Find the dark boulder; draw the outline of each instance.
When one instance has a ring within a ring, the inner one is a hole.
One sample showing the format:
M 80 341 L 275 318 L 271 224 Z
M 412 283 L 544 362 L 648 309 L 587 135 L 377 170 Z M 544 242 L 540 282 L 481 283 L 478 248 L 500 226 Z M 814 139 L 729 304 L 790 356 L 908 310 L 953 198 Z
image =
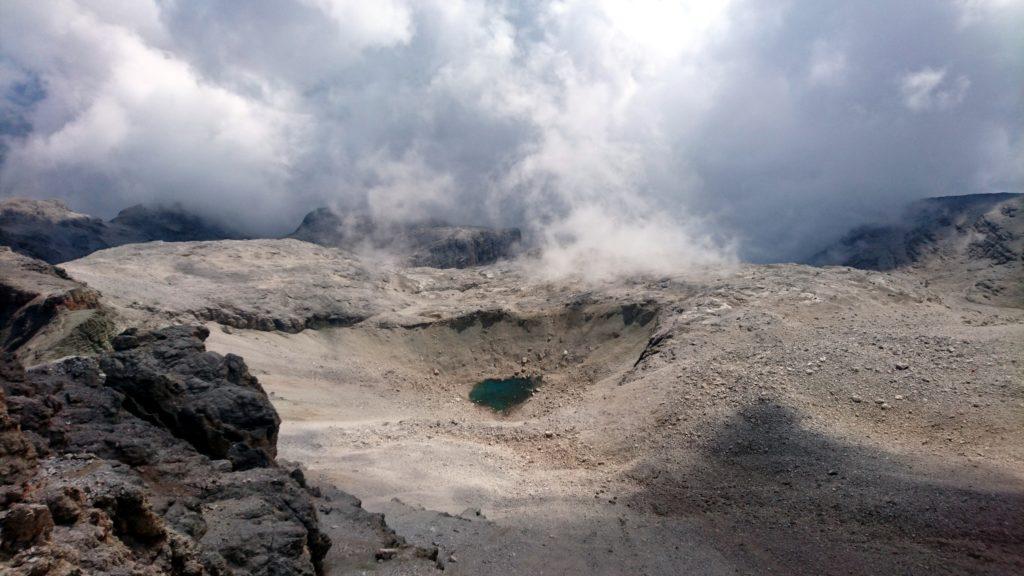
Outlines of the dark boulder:
M 2 517 L 2 529 L 0 529 L 0 549 L 10 552 L 16 552 L 34 545 L 44 542 L 49 539 L 54 526 L 53 520 L 48 507 L 40 504 L 22 504 L 13 505 Z
M 240 358 L 209 353 L 204 348 L 205 328 L 174 327 L 154 332 L 129 331 L 116 339 L 117 351 L 95 358 L 74 357 L 24 372 L 13 366 L 0 371 L 0 386 L 7 402 L 0 404 L 0 441 L 4 470 L 4 491 L 18 512 L 5 514 L 0 573 L 18 575 L 52 573 L 191 575 L 251 574 L 260 576 L 316 574 L 331 543 L 319 528 L 313 492 L 296 481 L 292 470 L 278 466 L 274 459 L 278 416 Z M 213 460 L 202 451 L 220 450 L 230 457 L 232 450 L 259 457 L 235 465 Z M 194 414 L 201 432 L 190 437 L 180 426 L 187 421 L 182 414 Z M 247 398 L 240 405 L 230 398 L 236 394 Z M 238 471 L 247 465 L 264 467 Z M 108 379 L 101 365 L 112 371 Z
M 127 331 L 113 339 L 114 352 L 100 359 L 100 367 L 106 375 L 106 385 L 125 395 L 124 407 L 137 416 L 163 427 L 176 436 L 187 441 L 201 453 L 215 459 L 229 459 L 237 470 L 268 465 L 276 455 L 276 443 L 280 420 L 262 387 L 250 373 L 240 357 L 230 354 L 225 356 L 205 350 L 204 342 L 210 332 L 203 326 L 175 326 L 152 332 Z

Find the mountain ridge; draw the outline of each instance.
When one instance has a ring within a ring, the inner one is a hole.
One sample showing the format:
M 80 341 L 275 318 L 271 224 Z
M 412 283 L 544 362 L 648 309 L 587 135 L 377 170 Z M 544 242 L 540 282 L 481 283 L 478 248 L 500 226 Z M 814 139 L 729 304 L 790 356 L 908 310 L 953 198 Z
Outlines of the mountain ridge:
M 59 200 L 39 200 L 14 197 L 0 201 L 0 245 L 9 246 L 17 252 L 54 264 L 81 258 L 95 251 L 126 244 L 158 240 L 167 241 L 206 240 L 238 238 L 242 236 L 212 221 L 190 212 L 180 205 L 137 205 L 126 208 L 109 221 L 76 212 Z
M 126 208 L 109 221 L 73 211 L 59 200 L 39 200 L 24 198 L 0 199 L 0 245 L 10 246 L 16 252 L 54 264 L 75 260 L 97 251 L 124 245 L 155 241 L 182 242 L 243 239 L 247 237 L 229 227 L 189 211 L 180 205 L 137 205 Z M 285 237 L 348 250 L 368 250 L 390 253 L 411 265 L 438 268 L 462 268 L 489 264 L 517 255 L 523 234 L 516 228 L 490 228 L 479 226 L 457 226 L 437 220 L 423 220 L 412 222 L 395 222 L 375 219 L 362 212 L 343 214 L 325 207 L 309 211 L 294 231 Z

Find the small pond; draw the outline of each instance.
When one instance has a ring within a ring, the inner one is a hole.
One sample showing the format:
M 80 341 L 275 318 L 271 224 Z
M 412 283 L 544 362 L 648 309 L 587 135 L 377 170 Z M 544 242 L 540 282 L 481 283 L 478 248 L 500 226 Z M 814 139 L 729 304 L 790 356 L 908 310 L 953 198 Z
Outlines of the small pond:
M 541 377 L 516 377 L 501 379 L 485 379 L 474 386 L 469 395 L 469 399 L 473 402 L 499 412 L 507 412 L 512 408 L 528 399 L 541 383 Z

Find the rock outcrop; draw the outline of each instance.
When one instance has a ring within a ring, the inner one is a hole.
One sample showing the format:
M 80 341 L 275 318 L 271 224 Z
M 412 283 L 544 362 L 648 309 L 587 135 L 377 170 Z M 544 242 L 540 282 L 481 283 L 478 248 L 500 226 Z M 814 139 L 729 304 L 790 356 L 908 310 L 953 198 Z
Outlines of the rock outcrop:
M 185 241 L 239 238 L 240 235 L 218 224 L 192 213 L 177 205 L 165 206 L 150 206 L 138 205 L 125 209 L 109 222 L 71 210 L 59 200 L 38 200 L 22 198 L 10 198 L 0 201 L 0 245 L 8 246 L 16 252 L 54 264 L 77 259 L 96 251 L 125 244 L 158 240 L 169 241 Z
M 6 247 L 0 247 L 0 352 L 15 354 L 25 364 L 30 365 L 68 355 L 104 351 L 114 328 L 109 313 L 100 305 L 98 292 L 69 278 L 63 270 L 40 261 L 17 254 Z
M 438 225 L 440 226 L 414 226 L 407 231 L 408 243 L 410 249 L 409 264 L 415 266 L 442 268 L 462 268 L 490 264 L 514 255 L 522 239 L 520 231 L 514 228 L 496 229 Z
M 8 414 L 4 391 L 0 388 L 0 479 L 2 483 L 0 487 L 0 506 L 5 508 L 18 501 L 23 493 L 29 488 L 29 482 L 37 466 L 36 452 L 33 446 L 20 430 L 20 423 Z M 10 370 L 12 364 L 3 364 L 4 368 Z M 3 374 L 0 378 L 7 378 L 11 375 Z
M 387 309 L 389 278 L 371 272 L 349 252 L 287 239 L 174 243 L 153 243 L 126 245 L 103 251 L 64 265 L 70 275 L 99 290 L 121 318 L 127 319 L 129 325 L 143 325 L 213 321 L 236 328 L 296 332 L 309 328 L 353 325 Z M 128 280 L 120 274 L 124 264 L 136 262 L 140 256 L 148 261 L 146 272 Z M 123 291 L 135 292 L 142 285 L 147 287 L 143 296 L 125 301 L 120 298 Z M 152 281 L 159 278 L 160 287 L 154 291 Z
M 436 551 L 409 546 L 384 524 L 382 516 L 363 511 L 358 500 L 334 488 L 308 485 L 300 468 L 276 461 L 279 417 L 262 387 L 238 355 L 207 352 L 204 342 L 209 333 L 205 327 L 178 325 L 151 331 L 130 329 L 110 338 L 115 313 L 104 306 L 98 292 L 68 278 L 60 268 L 4 250 L 0 251 L 0 340 L 5 348 L 0 356 L 0 574 L 16 576 L 55 575 L 302 575 L 354 573 L 377 564 L 380 549 L 393 550 L 380 574 L 419 574 L 435 572 Z M 89 322 L 74 315 L 102 318 L 105 328 L 86 338 L 77 332 Z M 341 546 L 329 557 L 329 529 Z M 320 523 L 321 514 L 330 520 L 327 530 Z M 22 359 L 37 364 L 26 371 Z M 89 340 L 84 349 L 74 338 Z
M 131 241 L 127 237 L 121 238 L 103 220 L 72 211 L 59 200 L 36 200 L 21 198 L 10 198 L 0 201 L 0 245 L 8 246 L 16 252 L 51 263 L 68 261 L 111 246 L 115 242 Z
M 76 357 L 23 372 L 8 366 L 1 381 L 7 399 L 0 417 L 4 474 L 3 500 L 10 505 L 2 517 L 1 572 L 14 574 L 122 574 L 316 574 L 330 545 L 318 524 L 313 491 L 296 479 L 297 473 L 274 462 L 278 418 L 265 393 L 238 357 L 225 357 L 203 350 L 203 327 L 174 327 L 151 333 L 130 332 L 116 339 L 118 351 L 95 358 Z
M 962 294 L 972 301 L 1003 306 L 1024 307 L 1024 195 L 1005 193 L 931 198 L 912 204 L 897 224 L 861 227 L 847 234 L 839 243 L 815 255 L 810 263 L 817 265 L 842 265 L 864 269 L 884 271 L 910 269 L 933 285 L 939 285 Z
M 989 258 L 999 265 L 1021 258 L 1021 253 L 1010 246 L 1016 235 L 1012 229 L 1004 226 L 998 213 L 1013 217 L 1020 209 L 1024 195 L 1005 193 L 941 197 L 922 200 L 909 205 L 898 221 L 890 224 L 867 225 L 852 230 L 837 243 L 811 256 L 810 263 L 817 265 L 841 265 L 870 270 L 890 270 L 914 264 L 932 256 L 960 248 L 967 248 L 973 257 Z
M 109 222 L 110 226 L 130 230 L 139 242 L 160 240 L 170 242 L 234 239 L 243 238 L 239 233 L 213 221 L 190 212 L 179 205 L 161 206 L 136 205 L 123 210 Z
M 276 442 L 280 420 L 255 377 L 250 375 L 242 358 L 232 354 L 225 356 L 206 351 L 203 342 L 210 333 L 204 326 L 177 326 L 153 332 L 141 332 L 131 329 L 113 339 L 114 353 L 101 356 L 99 364 L 106 376 L 106 385 L 124 394 L 123 406 L 134 415 L 165 428 L 174 435 L 187 441 L 199 452 L 211 458 L 230 460 L 236 470 L 270 465 L 276 454 Z
M 439 268 L 462 268 L 493 263 L 514 255 L 522 239 L 520 230 L 513 228 L 494 229 L 481 227 L 453 226 L 443 222 L 426 221 L 403 223 L 378 221 L 363 213 L 341 214 L 329 208 L 321 208 L 307 214 L 297 230 L 288 237 L 323 245 L 351 250 L 365 247 L 394 252 L 405 258 L 410 265 Z

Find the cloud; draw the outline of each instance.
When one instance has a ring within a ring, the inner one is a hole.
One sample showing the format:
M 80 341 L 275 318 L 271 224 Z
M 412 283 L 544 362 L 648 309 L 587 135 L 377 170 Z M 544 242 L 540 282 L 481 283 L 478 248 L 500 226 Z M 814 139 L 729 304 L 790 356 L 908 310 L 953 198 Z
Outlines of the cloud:
M 362 161 L 361 169 L 373 175 L 367 186 L 367 201 L 370 212 L 376 219 L 402 222 L 419 220 L 424 214 L 453 212 L 457 209 L 451 202 L 455 182 L 449 174 L 436 171 L 428 165 L 418 151 L 409 149 L 401 159 L 392 159 L 388 154 L 381 152 Z
M 960 76 L 951 81 L 947 81 L 947 72 L 945 68 L 937 69 L 928 67 L 906 75 L 900 80 L 900 88 L 904 105 L 913 112 L 920 112 L 932 110 L 947 110 L 960 104 L 964 99 L 971 82 L 966 76 Z
M 831 47 L 825 41 L 820 41 L 814 46 L 808 68 L 807 79 L 812 86 L 839 86 L 846 81 L 848 63 L 845 54 Z
M 651 254 L 675 267 L 731 254 L 758 261 L 799 258 L 849 227 L 918 197 L 1022 188 L 1022 95 L 1014 80 L 1024 76 L 1024 3 L 1017 0 L 894 0 L 883 5 L 826 0 L 765 3 L 752 0 L 682 1 L 561 0 L 518 2 L 499 0 L 281 0 L 267 4 L 228 0 L 57 0 L 45 3 L 10 0 L 0 27 L 0 195 L 63 196 L 74 208 L 106 216 L 133 201 L 176 200 L 266 234 L 288 232 L 307 210 L 323 205 L 366 208 L 396 218 L 435 217 L 462 223 L 521 226 L 552 249 L 551 266 L 595 262 L 599 251 L 611 262 L 643 261 Z
M 626 216 L 599 206 L 586 206 L 574 210 L 566 217 L 556 221 L 542 230 L 544 249 L 539 258 L 539 264 L 529 270 L 532 275 L 547 281 L 569 278 L 577 278 L 594 282 L 606 281 L 621 277 L 668 276 L 696 267 L 713 266 L 717 269 L 734 266 L 735 258 L 730 248 L 711 238 L 694 233 L 696 226 L 681 226 L 679 221 L 668 218 L 656 212 Z
M 201 210 L 242 210 L 255 197 L 269 207 L 290 202 L 285 186 L 297 139 L 301 139 L 304 119 L 286 107 L 276 108 L 271 102 L 251 99 L 201 79 L 189 64 L 149 45 L 128 28 L 105 21 L 89 10 L 66 2 L 17 11 L 22 29 L 35 29 L 39 37 L 23 43 L 4 41 L 4 54 L 17 62 L 35 62 L 40 68 L 28 68 L 26 73 L 38 75 L 45 91 L 26 117 L 33 130 L 14 141 L 4 162 L 3 181 L 12 193 L 40 196 L 63 196 L 74 203 L 107 212 L 133 202 L 181 199 Z
M 959 25 L 964 26 L 970 26 L 974 24 L 983 24 L 992 18 L 1019 17 L 1019 11 L 1024 3 L 1020 0 L 956 0 L 956 4 L 960 11 Z
M 411 40 L 413 33 L 413 24 L 409 6 L 394 0 L 378 0 L 374 2 L 367 2 L 356 0 L 302 0 L 305 4 L 318 8 L 330 17 L 338 27 L 338 33 L 346 37 L 356 51 L 371 47 L 378 48 L 406 44 Z

